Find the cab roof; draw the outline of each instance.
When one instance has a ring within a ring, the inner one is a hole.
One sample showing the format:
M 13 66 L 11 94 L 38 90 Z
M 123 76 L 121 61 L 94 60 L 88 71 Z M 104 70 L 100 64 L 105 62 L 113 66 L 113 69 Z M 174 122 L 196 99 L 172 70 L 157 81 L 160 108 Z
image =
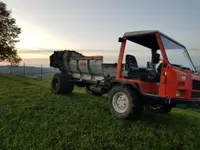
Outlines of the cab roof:
M 123 33 L 125 34 L 122 36 L 129 40 L 136 43 L 144 46 L 148 48 L 155 49 L 159 49 L 159 48 L 156 37 L 155 33 L 158 33 L 163 36 L 174 42 L 179 45 L 185 48 L 185 46 L 168 36 L 158 30 L 144 30 L 140 31 L 136 31 Z

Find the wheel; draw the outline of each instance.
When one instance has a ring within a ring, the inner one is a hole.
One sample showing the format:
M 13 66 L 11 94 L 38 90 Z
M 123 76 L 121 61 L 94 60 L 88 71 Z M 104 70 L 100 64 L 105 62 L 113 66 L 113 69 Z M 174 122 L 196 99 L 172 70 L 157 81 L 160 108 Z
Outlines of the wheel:
M 168 113 L 172 110 L 172 106 L 168 104 L 163 105 L 161 104 L 149 104 L 146 106 L 146 110 L 156 113 Z
M 88 86 L 86 86 L 85 89 L 87 93 L 93 95 L 98 96 L 102 96 L 104 94 L 102 93 L 95 92 L 90 90 Z
M 58 94 L 67 94 L 72 93 L 72 92 L 74 88 L 74 83 L 69 80 L 71 79 L 70 76 L 59 74 L 55 74 L 52 79 L 51 84 L 51 89 L 53 93 Z
M 132 117 L 135 119 L 138 119 L 142 111 L 142 104 L 140 100 L 140 95 L 137 93 L 131 88 L 127 86 L 123 85 L 118 85 L 114 87 L 113 87 L 108 94 L 108 98 L 110 110 L 113 115 L 118 118 L 124 118 L 124 119 Z

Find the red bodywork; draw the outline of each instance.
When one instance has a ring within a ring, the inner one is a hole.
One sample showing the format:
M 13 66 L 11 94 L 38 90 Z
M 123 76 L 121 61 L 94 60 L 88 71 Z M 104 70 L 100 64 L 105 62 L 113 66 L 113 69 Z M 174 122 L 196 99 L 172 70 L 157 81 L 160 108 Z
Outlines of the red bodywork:
M 193 88 L 192 89 L 193 80 L 199 81 L 200 83 L 200 79 L 199 76 L 194 74 L 193 72 L 181 69 L 182 68 L 172 66 L 168 61 L 167 57 L 161 38 L 160 32 L 155 32 L 153 33 L 145 33 L 148 34 L 155 34 L 158 45 L 165 65 L 162 69 L 160 80 L 160 83 L 144 82 L 139 80 L 129 79 L 125 78 L 121 76 L 122 68 L 122 63 L 124 55 L 126 44 L 127 37 L 125 36 L 124 35 L 123 40 L 121 43 L 120 53 L 119 54 L 117 68 L 116 76 L 116 80 L 131 83 L 138 83 L 140 88 L 140 92 L 143 94 L 148 94 L 155 95 L 162 98 L 177 98 L 181 100 L 185 100 L 189 101 L 196 100 L 200 101 L 200 97 L 198 97 L 192 98 L 191 96 L 192 92 L 199 92 L 200 94 L 200 87 L 199 90 L 192 90 Z M 182 75 L 186 76 L 187 80 L 186 81 L 182 81 L 181 77 Z M 179 90 L 181 94 L 178 98 L 176 95 L 177 90 Z M 144 34 L 139 34 L 141 35 L 133 35 L 133 37 L 140 36 L 144 36 Z

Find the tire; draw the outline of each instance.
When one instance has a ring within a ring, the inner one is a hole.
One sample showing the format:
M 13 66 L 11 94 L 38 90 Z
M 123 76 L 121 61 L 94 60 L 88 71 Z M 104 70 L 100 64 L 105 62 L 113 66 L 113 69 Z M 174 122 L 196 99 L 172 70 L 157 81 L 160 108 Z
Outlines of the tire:
M 118 118 L 127 119 L 133 117 L 131 118 L 137 119 L 140 117 L 142 110 L 142 104 L 140 100 L 140 95 L 131 88 L 129 86 L 123 85 L 117 85 L 110 90 L 108 94 L 109 107 L 112 114 L 113 115 Z
M 67 75 L 57 74 L 55 74 L 52 79 L 51 84 L 51 89 L 53 93 L 58 94 L 69 94 L 73 92 L 74 87 L 74 83 L 70 81 L 71 79 L 71 77 Z
M 149 104 L 146 106 L 146 110 L 150 111 L 154 113 L 161 113 L 165 114 L 169 113 L 172 109 L 172 105 L 167 104 L 163 105 L 155 104 Z

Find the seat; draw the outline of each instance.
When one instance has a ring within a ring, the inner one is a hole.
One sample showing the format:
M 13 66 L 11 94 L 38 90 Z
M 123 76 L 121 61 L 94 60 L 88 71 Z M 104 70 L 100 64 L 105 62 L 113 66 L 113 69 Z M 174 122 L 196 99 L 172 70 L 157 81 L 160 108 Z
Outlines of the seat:
M 131 55 L 126 54 L 128 55 L 126 55 L 126 60 L 125 69 L 129 71 L 130 69 L 133 70 L 137 68 L 138 68 L 138 64 L 136 59 L 135 56 Z
M 135 57 L 135 56 L 127 54 L 125 60 L 126 58 L 125 68 L 128 72 L 126 79 L 127 78 L 134 78 L 139 79 L 144 76 L 147 76 L 149 72 L 147 69 L 148 68 L 139 68 L 138 65 L 137 61 Z

